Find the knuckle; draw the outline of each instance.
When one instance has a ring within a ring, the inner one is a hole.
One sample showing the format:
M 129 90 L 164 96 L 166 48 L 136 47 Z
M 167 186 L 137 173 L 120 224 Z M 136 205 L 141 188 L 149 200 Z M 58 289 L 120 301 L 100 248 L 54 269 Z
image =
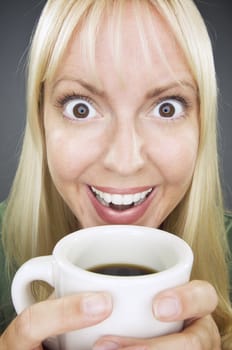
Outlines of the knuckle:
M 221 338 L 216 323 L 210 315 L 196 321 L 193 325 L 186 329 L 187 331 L 182 333 L 183 339 L 184 349 L 188 349 L 201 350 L 206 348 L 208 349 L 217 350 L 221 349 Z
M 70 306 L 70 300 L 67 298 L 62 298 L 59 300 L 60 306 L 60 312 L 59 316 L 60 320 L 59 321 L 60 327 L 60 331 L 64 332 L 70 329 L 73 329 L 73 324 L 75 320 L 75 319 L 72 314 L 72 308 L 74 308 L 74 306 L 72 302 Z
M 24 336 L 28 337 L 31 333 L 31 308 L 27 308 L 18 316 L 14 325 L 15 325 L 15 330 L 16 334 L 20 336 L 20 337 Z
M 218 303 L 218 296 L 216 291 L 212 284 L 210 284 L 210 283 L 206 281 L 204 282 L 209 294 L 211 298 L 212 302 L 214 302 L 214 306 L 216 307 Z
M 79 314 L 80 316 L 79 306 L 79 302 L 76 301 L 76 298 L 72 297 L 65 297 L 61 298 L 55 300 L 56 304 L 57 316 L 56 322 L 58 326 L 57 326 L 59 329 L 59 333 L 62 333 L 70 330 L 75 328 L 78 316 Z
M 190 300 L 187 302 L 191 301 L 192 305 L 196 304 L 196 300 L 202 300 L 205 309 L 208 309 L 204 312 L 206 312 L 210 313 L 214 311 L 218 304 L 218 296 L 216 291 L 214 287 L 207 281 L 199 281 L 195 280 L 197 281 L 192 281 L 192 286 L 194 287 L 190 293 Z M 207 297 L 207 303 L 205 302 L 206 300 L 206 295 Z
M 218 302 L 218 296 L 216 290 L 212 284 L 207 281 L 204 281 L 205 285 L 206 289 L 207 287 L 208 292 L 212 299 L 214 299 L 216 306 Z
M 188 332 L 187 334 L 183 333 L 182 334 L 182 339 L 183 349 L 186 350 L 202 350 L 202 346 L 201 341 L 197 334 L 194 332 Z
M 9 348 L 8 343 L 8 339 L 7 341 L 9 331 L 8 327 L 0 336 L 0 349 L 3 350 L 7 350 Z
M 59 325 L 59 331 L 61 332 L 65 332 L 67 327 L 67 322 L 71 322 L 70 319 L 70 317 L 68 317 L 68 313 L 69 307 L 68 302 L 66 298 L 61 298 L 56 300 L 57 314 L 57 320 L 56 320 Z
M 221 338 L 218 327 L 217 326 L 215 322 L 212 317 L 210 317 L 211 321 L 211 327 L 209 331 L 209 332 L 211 335 L 211 342 L 212 348 L 213 350 L 217 350 L 221 349 Z
M 32 307 L 28 307 L 30 308 L 25 309 L 16 319 L 14 323 L 15 331 L 16 336 L 21 338 L 19 339 L 27 339 L 27 343 L 28 342 L 32 344 L 37 344 L 40 342 L 39 341 L 36 337 L 36 331 L 35 333 L 36 327 L 34 326 L 33 319 L 33 311 Z

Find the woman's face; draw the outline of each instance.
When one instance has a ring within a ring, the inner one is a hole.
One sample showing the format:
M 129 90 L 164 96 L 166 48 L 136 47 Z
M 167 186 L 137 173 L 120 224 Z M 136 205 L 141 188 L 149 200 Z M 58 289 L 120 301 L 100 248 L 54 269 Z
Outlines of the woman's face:
M 100 82 L 96 83 L 86 60 L 82 55 L 78 33 L 73 38 L 54 80 L 45 84 L 44 121 L 48 164 L 52 178 L 57 189 L 83 227 L 105 224 L 131 224 L 158 227 L 182 199 L 190 185 L 197 155 L 199 131 L 198 126 L 198 112 L 197 89 L 183 56 L 167 26 L 154 11 L 153 19 L 156 30 L 147 22 L 145 26 L 152 66 L 147 63 L 132 12 L 128 8 L 122 23 L 123 31 L 119 72 L 115 64 L 112 38 L 108 31 L 107 20 L 103 21 L 97 38 L 96 53 L 96 67 Z M 159 44 L 168 62 L 160 56 Z

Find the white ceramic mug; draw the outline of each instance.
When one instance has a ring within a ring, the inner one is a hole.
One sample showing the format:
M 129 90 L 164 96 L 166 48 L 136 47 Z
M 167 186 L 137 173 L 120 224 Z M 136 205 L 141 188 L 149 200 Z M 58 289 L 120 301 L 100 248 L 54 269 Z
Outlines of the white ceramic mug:
M 174 235 L 161 230 L 146 227 L 129 225 L 106 225 L 83 229 L 66 236 L 57 243 L 51 256 L 39 257 L 30 260 L 21 267 L 16 274 L 12 284 L 12 297 L 15 309 L 19 313 L 34 302 L 29 286 L 32 281 L 39 280 L 45 281 L 55 288 L 55 293 L 57 297 L 83 292 L 106 291 L 111 293 L 113 300 L 113 312 L 106 320 L 94 326 L 64 334 L 58 337 L 59 348 L 67 350 L 90 350 L 97 339 L 104 335 L 114 335 L 134 337 L 153 337 L 178 331 L 182 328 L 183 322 L 164 323 L 155 319 L 152 312 L 152 300 L 157 293 L 163 290 L 183 284 L 189 280 L 193 261 L 192 251 L 185 241 Z M 136 276 L 111 276 L 88 271 L 92 266 L 114 264 L 116 263 L 141 265 L 159 271 L 151 274 Z

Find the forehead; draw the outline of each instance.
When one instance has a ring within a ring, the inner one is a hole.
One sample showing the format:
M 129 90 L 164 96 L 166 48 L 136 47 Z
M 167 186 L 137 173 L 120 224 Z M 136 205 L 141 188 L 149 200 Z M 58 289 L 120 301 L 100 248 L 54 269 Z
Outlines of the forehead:
M 126 83 L 131 75 L 136 76 L 138 72 L 148 79 L 154 80 L 154 77 L 164 83 L 170 79 L 181 80 L 182 76 L 187 75 L 191 77 L 186 60 L 171 28 L 154 7 L 140 6 L 139 10 L 132 4 L 136 2 L 128 2 L 119 16 L 112 12 L 105 12 L 99 23 L 98 30 L 94 38 L 90 37 L 87 25 L 83 22 L 81 28 L 77 28 L 73 34 L 56 75 L 57 80 L 61 76 L 73 76 L 77 73 L 94 80 L 101 88 L 103 75 L 106 70 L 113 72 L 117 72 L 118 76 Z

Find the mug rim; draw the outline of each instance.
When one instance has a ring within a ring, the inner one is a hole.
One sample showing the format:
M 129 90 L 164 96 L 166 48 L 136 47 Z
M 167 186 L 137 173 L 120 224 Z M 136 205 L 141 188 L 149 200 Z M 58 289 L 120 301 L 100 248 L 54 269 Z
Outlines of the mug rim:
M 97 232 L 101 232 L 106 235 L 106 229 L 109 229 L 110 234 L 114 233 L 119 230 L 130 230 L 135 234 L 141 233 L 141 228 L 145 234 L 154 234 L 154 230 L 159 236 L 159 241 L 160 239 L 169 245 L 173 242 L 177 242 L 180 253 L 179 254 L 180 260 L 172 266 L 168 267 L 168 268 L 158 272 L 159 276 L 166 278 L 168 278 L 164 276 L 171 274 L 172 276 L 179 273 L 181 271 L 191 269 L 193 262 L 193 253 L 191 247 L 183 239 L 178 236 L 166 231 L 161 229 L 143 226 L 135 225 L 100 225 L 91 227 L 83 228 L 68 234 L 58 241 L 53 250 L 53 255 L 58 265 L 62 265 L 62 268 L 74 273 L 78 271 L 78 274 L 84 274 L 86 277 L 91 275 L 93 279 L 94 278 L 109 279 L 118 281 L 122 281 L 148 279 L 157 275 L 157 272 L 145 275 L 131 276 L 119 276 L 99 274 L 95 272 L 89 271 L 75 264 L 68 259 L 66 254 L 64 254 L 63 249 L 64 243 L 68 244 L 74 240 L 72 239 L 78 240 L 78 236 L 81 239 L 83 235 L 89 234 L 93 235 L 93 231 Z

